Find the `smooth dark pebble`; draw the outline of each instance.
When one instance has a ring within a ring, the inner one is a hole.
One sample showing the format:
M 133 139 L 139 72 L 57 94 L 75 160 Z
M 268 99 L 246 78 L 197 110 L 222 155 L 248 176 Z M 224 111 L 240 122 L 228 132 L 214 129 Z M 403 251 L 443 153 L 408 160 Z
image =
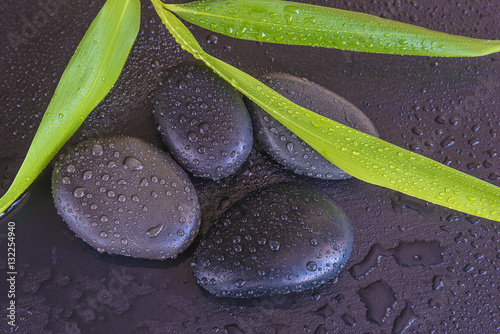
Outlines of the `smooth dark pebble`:
M 153 145 L 139 139 L 128 137 L 109 137 L 85 141 L 75 146 L 60 157 L 55 166 L 52 179 L 52 188 L 55 204 L 60 214 L 72 230 L 86 242 L 101 252 L 151 259 L 161 259 L 172 258 L 187 248 L 197 234 L 200 223 L 200 207 L 194 187 L 185 172 L 169 155 Z
M 351 177 L 322 156 L 252 101 L 246 100 L 252 120 L 256 139 L 265 151 L 269 154 L 280 164 L 298 174 L 323 179 L 343 179 Z M 378 137 L 378 133 L 374 125 L 364 113 L 351 103 L 340 96 L 310 81 L 286 74 L 271 74 L 262 80 L 265 84 L 293 102 L 301 106 L 333 120 L 371 135 Z
M 192 265 L 198 284 L 215 295 L 229 297 L 249 297 L 296 292 L 317 287 L 334 278 L 345 266 L 350 256 L 353 244 L 353 236 L 351 224 L 337 203 L 328 195 L 309 186 L 281 183 L 252 193 L 235 204 L 216 221 L 196 250 Z
M 164 143 L 174 158 L 178 161 L 180 165 L 195 176 L 217 180 L 235 173 L 247 158 L 251 150 L 253 142 L 253 134 L 251 121 L 246 107 L 238 92 L 204 64 L 190 62 L 181 64 L 169 70 L 155 92 L 154 114 Z

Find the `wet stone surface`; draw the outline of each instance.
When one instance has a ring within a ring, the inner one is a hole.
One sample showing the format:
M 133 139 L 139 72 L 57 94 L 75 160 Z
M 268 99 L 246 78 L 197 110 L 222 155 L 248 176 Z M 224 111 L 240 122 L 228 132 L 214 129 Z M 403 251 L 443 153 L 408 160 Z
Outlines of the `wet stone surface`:
M 351 177 L 334 165 L 272 117 L 255 103 L 246 99 L 255 129 L 256 139 L 263 148 L 267 152 L 279 163 L 296 173 L 322 179 L 343 179 Z M 298 105 L 322 115 L 333 120 L 361 131 L 378 137 L 378 133 L 372 122 L 361 110 L 345 99 L 329 90 L 305 79 L 285 74 L 276 73 L 266 76 L 263 81 L 268 86 Z
M 162 259 L 174 257 L 188 247 L 198 232 L 200 221 L 200 210 L 197 196 L 193 186 L 187 175 L 170 156 L 154 146 L 141 140 L 130 137 L 109 137 L 82 142 L 60 157 L 54 169 L 52 183 L 54 202 L 60 214 L 72 230 L 85 241 L 101 252 L 151 259 Z
M 246 107 L 238 93 L 227 83 L 204 64 L 190 62 L 181 64 L 168 70 L 155 93 L 155 102 L 154 113 L 164 143 L 172 155 L 184 168 L 195 176 L 218 180 L 236 172 L 249 155 L 253 142 L 252 125 Z
M 313 188 L 290 183 L 281 183 L 252 193 L 230 208 L 213 226 L 196 250 L 193 263 L 195 275 L 199 284 L 212 293 L 218 296 L 237 297 L 255 297 L 263 295 L 282 294 L 301 291 L 322 285 L 337 275 L 345 266 L 352 250 L 353 238 L 350 222 L 336 202 L 331 197 Z

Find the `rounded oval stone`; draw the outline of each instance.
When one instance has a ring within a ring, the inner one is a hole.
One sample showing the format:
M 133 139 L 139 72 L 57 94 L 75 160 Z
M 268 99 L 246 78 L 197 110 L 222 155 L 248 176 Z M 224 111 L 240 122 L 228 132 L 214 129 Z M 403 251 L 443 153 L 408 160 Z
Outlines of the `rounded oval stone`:
M 301 291 L 319 286 L 336 276 L 346 264 L 352 251 L 353 235 L 350 222 L 336 202 L 327 194 L 308 186 L 301 186 L 289 183 L 282 183 L 252 193 L 235 204 L 213 225 L 196 250 L 192 265 L 197 282 L 208 291 L 218 296 L 235 297 L 254 297 L 270 294 L 283 294 Z
M 164 259 L 174 257 L 188 247 L 198 232 L 200 223 L 200 208 L 197 196 L 193 185 L 184 171 L 169 155 L 153 145 L 137 138 L 125 137 L 107 137 L 82 142 L 69 150 L 58 159 L 53 172 L 52 181 L 52 189 L 55 204 L 60 214 L 72 230 L 86 242 L 101 252 L 151 259 Z
M 271 116 L 251 100 L 246 100 L 254 127 L 256 139 L 265 151 L 273 157 L 280 164 L 298 174 L 323 179 L 343 179 L 352 177 L 330 162 L 301 139 Z M 312 82 L 293 76 L 279 73 L 267 76 L 263 82 L 271 88 L 298 105 L 338 122 L 374 136 L 378 137 L 378 133 L 374 125 L 364 113 L 351 103 L 340 96 Z
M 228 176 L 236 172 L 249 155 L 253 142 L 253 134 L 251 122 L 246 106 L 236 90 L 223 80 L 204 64 L 191 62 L 181 64 L 169 70 L 155 92 L 155 100 L 154 113 L 164 143 L 172 155 L 179 163 L 184 168 L 195 176 L 217 180 Z

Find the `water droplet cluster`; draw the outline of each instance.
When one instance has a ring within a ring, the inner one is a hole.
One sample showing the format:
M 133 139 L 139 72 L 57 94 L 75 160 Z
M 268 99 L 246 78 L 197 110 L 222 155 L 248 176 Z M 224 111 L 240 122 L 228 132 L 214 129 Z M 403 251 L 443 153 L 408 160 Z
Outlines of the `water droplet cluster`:
M 218 180 L 236 172 L 249 155 L 253 142 L 252 124 L 246 107 L 242 99 L 234 89 L 204 64 L 196 63 L 182 63 L 177 66 L 168 70 L 163 81 L 156 90 L 154 113 L 164 143 L 172 155 L 179 163 L 184 168 L 195 176 Z
M 200 221 L 200 210 L 197 196 L 194 187 L 186 174 L 169 155 L 152 145 L 139 139 L 128 137 L 108 137 L 81 142 L 59 158 L 53 172 L 52 187 L 55 204 L 60 214 L 72 230 L 85 241 L 101 252 L 151 259 L 162 259 L 174 257 L 188 247 L 198 232 Z
M 347 262 L 352 249 L 353 237 L 351 225 L 336 202 L 331 197 L 309 186 L 303 186 L 290 183 L 281 183 L 252 193 L 230 208 L 213 226 L 197 248 L 193 262 L 195 275 L 199 284 L 210 292 L 219 296 L 236 297 L 253 297 L 269 294 L 283 294 L 300 291 L 319 286 L 336 276 Z

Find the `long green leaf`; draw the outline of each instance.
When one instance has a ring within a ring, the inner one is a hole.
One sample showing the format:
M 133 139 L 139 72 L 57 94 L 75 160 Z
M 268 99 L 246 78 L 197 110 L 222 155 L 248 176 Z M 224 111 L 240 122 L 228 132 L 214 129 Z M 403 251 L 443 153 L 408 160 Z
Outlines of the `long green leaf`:
M 100 102 L 112 88 L 119 76 L 138 33 L 140 24 L 140 0 L 108 0 L 92 23 L 77 49 L 61 78 L 23 163 L 12 184 L 5 195 L 0 200 L 0 213 L 4 212 L 28 187 L 36 178 L 53 158 L 60 149 L 75 132 L 87 116 Z
M 219 33 L 238 38 L 273 43 L 316 46 L 376 53 L 449 57 L 463 57 L 480 56 L 500 51 L 500 41 L 469 38 L 439 32 L 362 13 L 287 1 L 269 0 L 203 0 L 184 4 L 169 4 L 164 6 L 187 21 Z
M 160 0 L 151 0 L 164 24 L 182 47 L 203 61 L 222 77 L 300 137 L 330 161 L 348 173 L 364 181 L 399 191 L 424 200 L 470 214 L 494 220 L 500 221 L 500 211 L 498 207 L 500 200 L 500 188 L 409 151 L 403 149 L 377 138 L 348 127 L 312 112 L 293 103 L 266 86 L 256 79 L 204 52 L 188 29 L 171 13 L 163 8 Z

